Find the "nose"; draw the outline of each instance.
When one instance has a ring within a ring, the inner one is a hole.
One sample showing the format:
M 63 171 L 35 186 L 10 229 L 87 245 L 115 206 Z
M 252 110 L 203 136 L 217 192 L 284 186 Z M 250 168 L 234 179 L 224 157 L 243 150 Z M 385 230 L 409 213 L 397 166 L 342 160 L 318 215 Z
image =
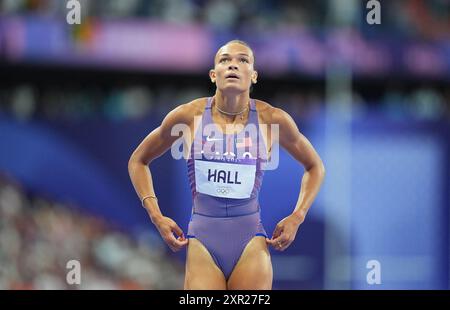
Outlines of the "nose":
M 228 69 L 231 70 L 238 70 L 238 66 L 234 60 L 232 60 L 229 65 Z

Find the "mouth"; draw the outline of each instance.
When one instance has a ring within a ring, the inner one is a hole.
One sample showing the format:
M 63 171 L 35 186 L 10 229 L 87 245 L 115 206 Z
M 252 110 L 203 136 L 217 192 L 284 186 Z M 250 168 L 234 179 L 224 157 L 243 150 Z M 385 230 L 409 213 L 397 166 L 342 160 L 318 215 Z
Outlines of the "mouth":
M 239 80 L 239 76 L 236 74 L 232 73 L 227 75 L 224 77 L 228 80 Z

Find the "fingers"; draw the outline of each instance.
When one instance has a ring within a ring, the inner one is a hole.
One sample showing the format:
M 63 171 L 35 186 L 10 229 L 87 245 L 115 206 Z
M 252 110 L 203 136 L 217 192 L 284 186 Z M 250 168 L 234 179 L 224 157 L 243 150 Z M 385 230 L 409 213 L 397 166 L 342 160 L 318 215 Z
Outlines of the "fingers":
M 271 245 L 274 249 L 279 250 L 284 247 L 285 243 L 285 236 L 281 233 L 283 233 L 283 226 L 279 224 L 276 226 L 271 239 L 266 238 L 266 242 Z
M 280 237 L 270 239 L 266 238 L 266 242 L 271 245 L 274 249 L 280 251 L 284 251 L 289 246 L 292 241 L 283 234 L 279 236 Z
M 181 228 L 174 222 L 173 222 L 171 226 L 171 230 L 178 236 L 183 236 L 183 232 Z
M 266 243 L 276 249 L 276 245 L 273 239 L 270 239 L 266 238 Z
M 266 241 L 268 244 L 273 246 L 274 244 L 274 243 L 273 239 L 266 238 Z
M 180 250 L 185 246 L 188 244 L 188 239 L 183 236 L 181 236 L 176 239 L 174 238 L 173 242 L 172 244 L 175 249 L 175 251 L 179 251 Z
M 173 252 L 176 252 L 180 250 L 185 246 L 188 244 L 188 239 L 183 236 L 185 235 L 180 236 L 177 238 L 174 237 L 172 233 L 168 238 L 165 239 L 165 241 L 169 247 Z
M 283 239 L 279 237 L 280 238 L 276 238 L 268 239 L 266 237 L 266 242 L 270 245 L 276 250 L 281 250 L 281 249 L 284 245 Z
M 274 233 L 273 231 L 272 239 L 274 239 L 280 236 L 283 230 L 283 227 L 282 226 L 278 224 L 275 228 Z
M 166 230 L 164 240 L 169 247 L 173 252 L 177 252 L 178 251 L 188 244 L 188 239 L 186 238 L 185 237 L 183 232 L 181 228 L 172 220 L 169 223 L 169 229 Z

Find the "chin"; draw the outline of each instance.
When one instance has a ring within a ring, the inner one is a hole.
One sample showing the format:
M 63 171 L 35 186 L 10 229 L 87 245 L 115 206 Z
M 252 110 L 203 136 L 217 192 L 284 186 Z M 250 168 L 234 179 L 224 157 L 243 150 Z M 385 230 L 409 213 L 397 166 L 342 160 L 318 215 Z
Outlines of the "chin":
M 240 94 L 245 92 L 249 90 L 244 88 L 237 86 L 239 85 L 228 85 L 220 89 L 222 93 L 232 95 Z

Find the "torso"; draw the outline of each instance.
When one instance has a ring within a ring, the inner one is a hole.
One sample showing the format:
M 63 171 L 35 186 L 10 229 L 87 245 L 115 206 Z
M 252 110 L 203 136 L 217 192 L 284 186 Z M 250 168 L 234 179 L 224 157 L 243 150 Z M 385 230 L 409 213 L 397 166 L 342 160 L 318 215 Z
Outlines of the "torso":
M 260 118 L 255 99 L 249 99 L 249 116 L 245 117 L 234 124 L 237 129 L 235 133 L 232 128 L 226 128 L 228 123 L 217 124 L 214 118 L 214 105 L 213 96 L 196 103 L 189 103 L 195 111 L 194 115 L 198 118 L 193 123 L 188 123 L 192 131 L 189 151 L 187 159 L 187 170 L 195 209 L 200 213 L 210 212 L 214 210 L 214 215 L 220 215 L 241 214 L 251 212 L 255 212 L 259 209 L 258 196 L 262 183 L 265 167 L 268 160 L 267 141 L 264 137 L 265 133 L 261 129 L 264 116 Z M 186 111 L 183 111 L 185 116 L 188 116 Z M 201 125 L 202 127 L 194 128 Z
M 272 143 L 270 137 L 270 126 L 272 123 L 272 111 L 273 107 L 269 104 L 263 101 L 255 99 L 255 106 L 258 113 L 258 118 L 259 124 L 267 124 L 267 134 L 263 134 L 262 138 L 266 146 L 271 145 L 267 148 L 270 155 L 271 147 Z M 193 101 L 188 104 L 189 106 L 188 112 L 191 116 L 188 123 L 191 133 L 190 141 L 186 141 L 186 143 L 190 148 L 193 142 L 195 137 L 195 133 L 199 124 L 194 124 L 194 120 L 195 116 L 201 117 L 205 110 L 207 103 L 208 98 L 200 98 Z M 239 125 L 245 126 L 249 114 L 248 110 L 245 114 L 246 114 L 243 120 L 239 119 L 241 118 L 236 116 L 235 123 L 228 123 L 222 118 L 218 117 L 216 109 L 213 109 L 212 119 L 218 128 L 221 129 L 222 133 L 231 134 L 234 132 L 226 132 L 227 127 Z M 236 128 L 230 127 L 234 129 Z

